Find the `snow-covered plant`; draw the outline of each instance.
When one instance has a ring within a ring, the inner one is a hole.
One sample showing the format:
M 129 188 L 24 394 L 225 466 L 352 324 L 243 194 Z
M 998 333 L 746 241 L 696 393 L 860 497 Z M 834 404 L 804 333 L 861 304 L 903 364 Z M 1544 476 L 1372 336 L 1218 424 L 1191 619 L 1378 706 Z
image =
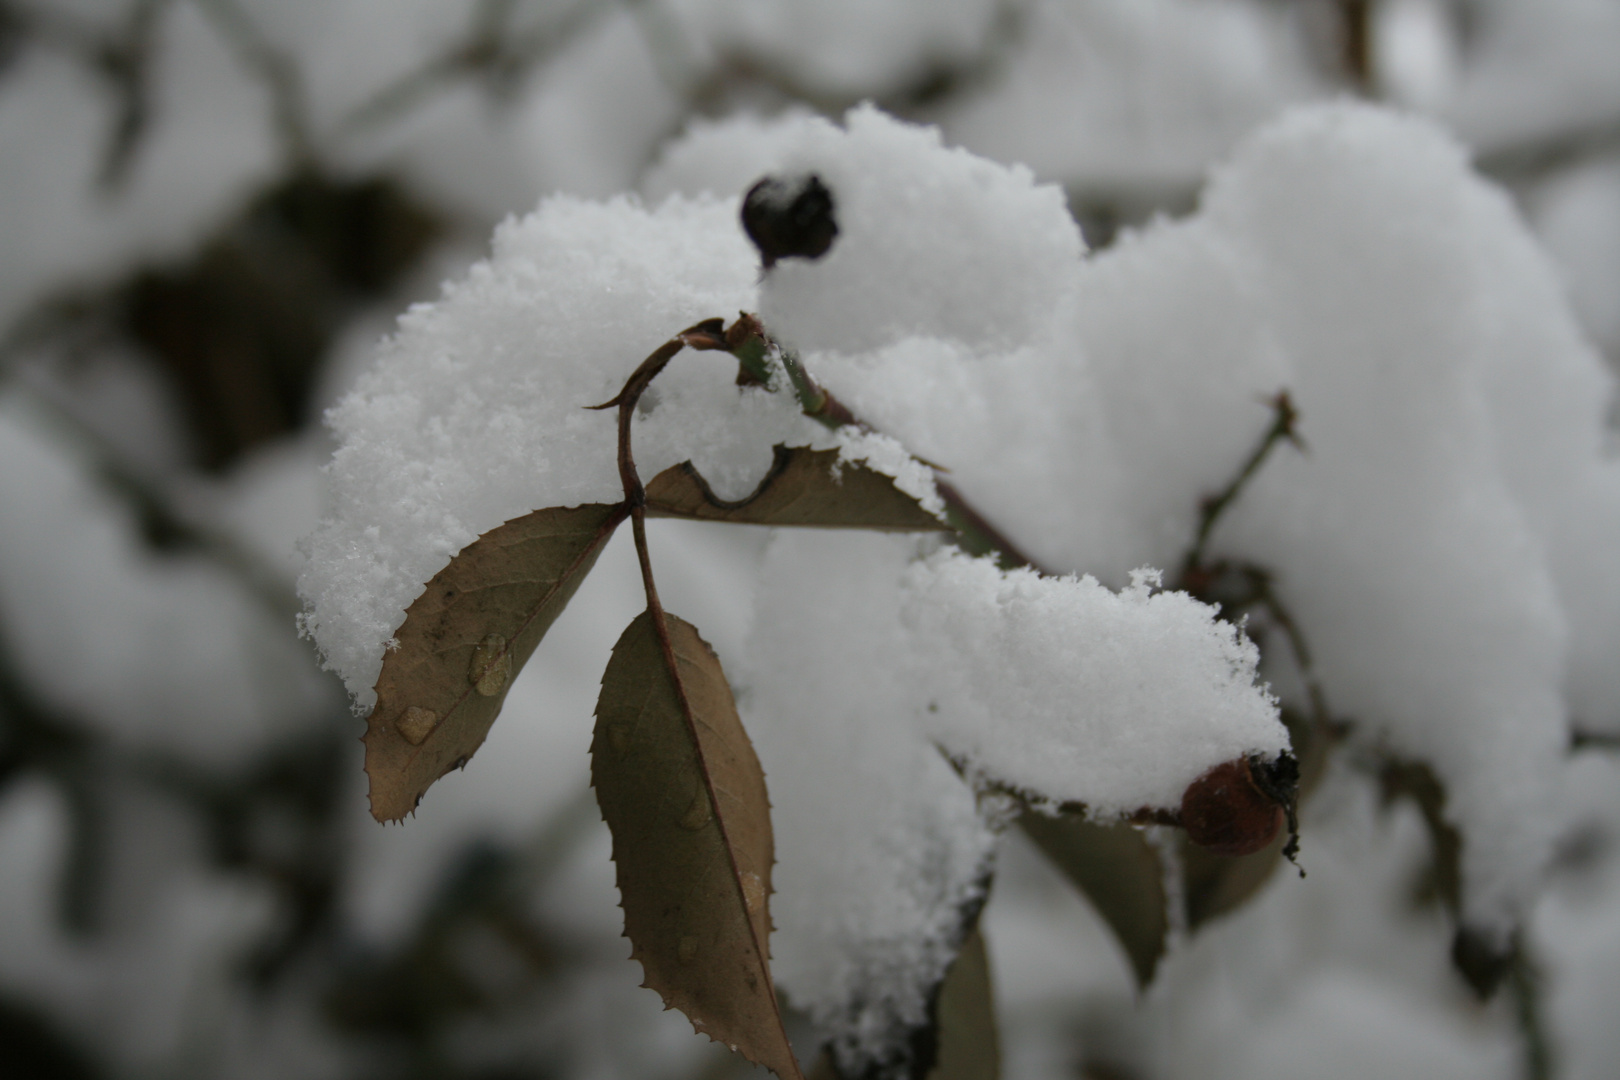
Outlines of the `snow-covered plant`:
M 1145 984 L 1178 934 L 1247 899 L 1294 846 L 1295 800 L 1344 752 L 1420 803 L 1436 839 L 1437 880 L 1457 923 L 1456 963 L 1483 994 L 1514 969 L 1517 932 L 1547 859 L 1572 714 L 1598 725 L 1620 716 L 1620 682 L 1603 652 L 1620 632 L 1620 471 L 1602 445 L 1610 379 L 1574 327 L 1548 269 L 1503 196 L 1474 177 L 1461 150 L 1429 125 L 1359 105 L 1298 110 L 1249 140 L 1215 176 L 1192 218 L 1156 224 L 1090 260 L 1060 192 L 862 107 L 840 126 L 809 118 L 700 131 L 649 185 L 675 191 L 730 167 L 747 198 L 672 194 L 656 206 L 555 197 L 496 231 L 493 254 L 435 303 L 415 307 L 331 422 L 342 442 L 329 469 L 336 509 L 311 542 L 305 626 L 369 717 L 366 744 L 373 816 L 396 822 L 482 744 L 514 680 L 622 524 L 632 532 L 646 603 L 605 662 L 590 771 L 612 838 L 627 935 L 648 982 L 703 1031 L 785 1076 L 799 1075 L 775 989 L 810 1015 L 836 1074 L 985 1076 L 989 991 L 977 927 L 1000 830 L 1020 826 L 1100 908 Z M 660 599 L 661 540 L 679 535 L 661 518 L 775 530 L 697 593 L 741 598 L 748 629 L 712 647 Z

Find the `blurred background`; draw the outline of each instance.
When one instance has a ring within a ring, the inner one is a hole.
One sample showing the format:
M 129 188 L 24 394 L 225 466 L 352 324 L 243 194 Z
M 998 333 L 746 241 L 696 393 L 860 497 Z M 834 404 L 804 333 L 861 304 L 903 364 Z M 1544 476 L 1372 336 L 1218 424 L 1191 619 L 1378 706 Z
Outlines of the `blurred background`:
M 366 815 L 357 717 L 295 629 L 298 546 L 321 515 L 322 411 L 342 395 L 396 315 L 481 256 L 493 223 L 553 193 L 655 192 L 663 147 L 694 125 L 796 109 L 836 115 L 861 100 L 944 129 L 946 140 L 1057 182 L 1094 250 L 1154 215 L 1189 212 L 1205 172 L 1239 136 L 1294 102 L 1353 94 L 1429 114 L 1472 147 L 1478 168 L 1510 191 L 1562 274 L 1591 341 L 1620 363 L 1620 0 L 0 0 L 0 1075 L 41 1080 L 138 1077 L 723 1077 L 748 1071 L 646 992 L 620 932 L 605 833 L 584 782 L 595 675 L 621 623 L 583 592 L 518 690 L 481 761 L 437 787 L 429 813 L 387 830 Z M 1410 806 L 1368 810 L 1353 829 L 1313 869 L 1314 920 L 1262 898 L 1247 926 L 1211 931 L 1168 990 L 1139 1007 L 1125 962 L 1092 912 L 1013 840 L 987 923 L 1003 1018 L 1004 1074 L 1017 1077 L 1300 1076 L 1382 1040 L 1388 1076 L 1620 1076 L 1620 780 L 1613 747 L 1586 747 L 1568 836 L 1536 924 L 1544 980 L 1535 1018 L 1471 1002 L 1446 967 L 1447 930 L 1413 874 L 1427 840 Z M 1287 978 L 1253 957 L 1285 930 L 1334 924 L 1340 948 L 1292 948 Z M 1221 995 L 1271 995 L 1275 1028 L 1216 1030 Z M 1551 1048 L 1539 1065 L 1522 1043 L 1530 1029 Z

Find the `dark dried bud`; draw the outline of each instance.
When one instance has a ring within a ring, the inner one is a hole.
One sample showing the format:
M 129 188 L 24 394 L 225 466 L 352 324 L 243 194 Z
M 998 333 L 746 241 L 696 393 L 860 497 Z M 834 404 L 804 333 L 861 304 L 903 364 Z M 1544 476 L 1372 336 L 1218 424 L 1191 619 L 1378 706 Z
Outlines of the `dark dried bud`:
M 1241 758 L 1216 766 L 1194 781 L 1183 794 L 1180 817 L 1190 840 L 1218 854 L 1235 856 L 1255 853 L 1271 843 L 1287 820 L 1292 832 L 1292 809 L 1298 782 L 1298 764 L 1291 754 L 1284 753 L 1270 763 L 1258 757 Z
M 744 229 L 761 254 L 764 267 L 769 270 L 779 259 L 789 257 L 818 258 L 827 252 L 838 234 L 832 193 L 815 174 L 783 178 L 768 176 L 761 179 L 748 191 L 743 200 L 741 218 Z
M 1300 778 L 1299 763 L 1292 753 L 1284 751 L 1270 762 L 1256 756 L 1248 758 L 1251 774 L 1259 789 L 1286 809 L 1294 805 L 1297 795 Z

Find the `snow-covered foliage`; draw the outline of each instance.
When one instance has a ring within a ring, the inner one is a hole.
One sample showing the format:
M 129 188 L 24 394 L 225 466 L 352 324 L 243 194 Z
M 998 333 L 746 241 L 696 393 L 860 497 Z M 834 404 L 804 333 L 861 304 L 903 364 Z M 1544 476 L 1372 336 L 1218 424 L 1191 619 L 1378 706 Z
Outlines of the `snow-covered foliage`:
M 1120 577 L 1136 559 L 1171 566 L 1191 540 L 1199 494 L 1217 489 L 1263 421 L 1263 396 L 1286 388 L 1300 407 L 1307 452 L 1269 465 L 1218 538 L 1222 548 L 1270 566 L 1319 654 L 1317 673 L 1335 706 L 1404 753 L 1435 763 L 1451 787 L 1450 817 L 1476 839 L 1464 846 L 1473 917 L 1503 933 L 1525 904 L 1549 849 L 1550 814 L 1571 712 L 1602 727 L 1620 712 L 1597 642 L 1612 640 L 1618 470 L 1607 454 L 1603 419 L 1613 381 L 1562 302 L 1555 276 L 1502 196 L 1470 175 L 1462 151 L 1427 126 L 1356 107 L 1299 112 L 1250 141 L 1217 174 L 1196 216 L 1126 238 L 1115 250 L 1064 271 L 1025 255 L 1041 295 L 1061 280 L 1067 305 L 1046 301 L 1047 322 L 1022 317 L 1022 354 L 961 337 L 944 318 L 931 332 L 879 321 L 912 303 L 911 283 L 884 260 L 950 222 L 986 211 L 922 209 L 909 221 L 913 187 L 894 178 L 834 188 L 852 220 L 883 222 L 882 240 L 857 241 L 767 281 L 762 308 L 774 324 L 797 327 L 800 310 L 822 314 L 830 330 L 805 334 L 808 362 L 855 411 L 950 470 L 956 483 L 1049 566 Z M 1001 264 L 952 251 L 953 236 L 917 260 L 926 275 L 952 278 L 957 310 L 1008 284 Z M 838 175 L 833 154 L 783 154 L 782 165 Z M 856 114 L 847 154 L 859 160 L 872 116 Z M 847 323 L 830 319 L 839 297 L 864 296 Z M 826 139 L 819 121 L 804 121 L 809 144 Z M 1048 234 L 1069 231 L 1053 206 Z
M 1604 455 L 1603 410 L 1611 381 L 1564 307 L 1552 272 L 1501 195 L 1471 176 L 1461 150 L 1428 125 L 1356 106 L 1293 113 L 1247 142 L 1217 174 L 1196 216 L 1149 229 L 1090 262 L 1056 192 L 865 108 L 850 114 L 847 133 L 817 118 L 786 121 L 798 137 L 774 136 L 774 171 L 817 174 L 834 194 L 840 239 L 823 259 L 789 260 L 766 275 L 757 307 L 842 401 L 933 463 L 1050 568 L 1119 577 L 1134 557 L 1173 567 L 1195 532 L 1199 499 L 1240 463 L 1271 391 L 1290 391 L 1308 451 L 1284 456 L 1258 477 L 1215 540 L 1223 551 L 1266 565 L 1320 656 L 1312 675 L 1366 743 L 1430 765 L 1447 787 L 1446 820 L 1462 833 L 1463 919 L 1502 944 L 1529 908 L 1551 850 L 1571 702 L 1604 719 L 1620 712 L 1594 648 L 1620 604 L 1602 555 L 1620 539 L 1620 472 Z M 978 826 L 962 817 L 956 840 L 934 811 L 861 798 L 871 778 L 844 765 L 845 734 L 822 716 L 906 719 L 976 776 L 1106 815 L 1175 804 L 1186 785 L 1217 762 L 1283 748 L 1248 647 L 1185 595 L 1151 595 L 1145 578 L 1115 596 L 1090 579 L 1052 582 L 942 555 L 905 571 L 915 544 L 850 541 L 830 562 L 822 539 L 781 541 L 768 559 L 751 651 L 744 715 L 764 728 L 762 759 L 778 785 L 784 910 L 779 938 L 785 957 L 815 956 L 804 975 L 790 958 L 779 975 L 788 994 L 874 1059 L 894 1037 L 868 1014 L 879 1005 L 916 1024 L 954 911 L 980 871 Z M 663 326 L 753 302 L 730 205 L 669 198 L 653 211 L 625 202 L 589 210 L 562 198 L 500 235 L 495 256 L 436 304 L 413 312 L 360 388 L 338 412 L 337 517 L 318 537 L 306 587 L 318 638 L 361 697 L 415 589 L 476 533 L 532 507 L 613 500 L 609 422 L 571 409 L 605 398 Z M 671 385 L 641 426 L 649 472 L 688 457 L 739 492 L 765 471 L 765 447 L 814 434 L 771 394 L 729 389 L 709 371 Z M 811 867 L 846 858 L 848 871 L 796 878 L 797 835 L 827 843 L 817 815 L 857 807 L 887 870 L 851 853 L 802 854 Z M 910 928 L 826 916 L 866 892 L 888 913 L 921 903 Z M 450 529 L 421 512 L 463 499 Z M 964 799 L 904 784 L 918 803 Z M 709 286 L 729 258 L 729 293 Z M 879 942 L 918 941 L 886 959 Z M 774 400 L 775 426 L 751 428 Z M 811 581 L 815 600 L 783 579 Z M 347 617 L 357 600 L 379 614 Z
M 346 0 L 0 1 L 0 726 L 0 1029 L 66 1047 L 105 1075 L 356 1077 L 417 1068 L 683 1079 L 722 1065 L 627 961 L 606 838 L 585 786 L 590 717 L 607 651 L 643 602 L 628 535 L 616 537 L 517 683 L 485 748 L 401 829 L 366 821 L 352 707 L 368 708 L 387 644 L 422 585 L 480 533 L 537 507 L 618 500 L 612 413 L 593 412 L 650 349 L 697 319 L 754 310 L 820 382 L 886 438 L 826 430 L 780 391 L 735 387 L 730 356 L 686 352 L 656 382 L 634 426 L 642 476 L 689 458 L 723 497 L 750 491 L 780 443 L 842 448 L 938 508 L 931 466 L 1044 571 L 1004 570 L 925 537 L 650 522 L 660 594 L 716 646 L 767 776 L 776 836 L 773 966 L 805 1064 L 827 1038 L 846 1071 L 899 1058 L 981 903 L 1009 1077 L 1612 1076 L 1620 1063 L 1612 1016 L 1620 995 L 1620 673 L 1620 497 L 1611 366 L 1620 338 L 1620 162 L 1614 151 L 1620 14 L 1606 1 L 888 0 L 879 3 Z M 1143 994 L 1103 921 L 1010 823 L 1014 802 L 1161 819 L 1209 765 L 1288 748 L 1324 718 L 1331 750 L 1301 808 L 1301 863 L 1213 922 L 1198 916 L 1198 866 L 1169 827 L 1146 830 L 1172 896 L 1169 953 Z M 326 321 L 295 418 L 202 474 L 198 385 L 280 386 L 207 345 L 141 313 L 191 266 L 208 282 L 273 248 L 292 270 L 250 279 L 272 301 L 247 335 L 273 339 L 309 303 Z M 437 230 L 383 287 L 296 296 L 320 262 L 238 207 L 294 183 L 359 184 L 379 176 L 432 212 Z M 737 198 L 761 175 L 818 175 L 833 193 L 839 236 L 823 259 L 783 261 L 765 275 L 737 223 Z M 1491 1005 L 1471 999 L 1449 956 L 1459 926 L 1515 965 Z M 1298 418 L 1203 538 L 1205 500 L 1230 482 L 1273 420 L 1282 390 Z M 1221 622 L 1212 567 L 1261 572 L 1276 608 Z M 1416 764 L 1444 797 L 1425 821 L 1398 771 Z M 310 634 L 347 695 L 292 635 L 298 575 Z M 1359 59 L 1334 20 L 1356 7 L 1369 18 Z M 1457 840 L 1458 909 L 1447 911 L 1446 837 Z M 1338 101 L 1348 91 L 1427 115 Z
M 342 443 L 329 474 L 338 517 L 315 538 L 304 591 L 319 600 L 308 625 L 362 707 L 368 707 L 384 649 L 410 602 L 454 553 L 499 523 L 539 507 L 616 501 L 615 414 L 586 408 L 611 398 L 642 356 L 675 332 L 715 311 L 739 311 L 753 302 L 752 254 L 735 223 L 735 207 L 712 200 L 671 200 L 653 214 L 624 197 L 604 206 L 560 196 L 530 218 L 503 224 L 494 255 L 438 304 L 415 308 L 394 339 L 391 362 L 377 366 L 330 415 Z M 662 379 L 637 450 L 648 476 L 689 458 L 723 491 L 744 495 L 768 469 L 774 442 L 811 443 L 817 428 L 781 397 L 759 392 L 740 394 L 697 364 L 687 364 Z
M 984 825 L 970 812 L 971 793 L 936 756 L 935 742 L 970 772 L 1052 804 L 1081 803 L 1105 819 L 1146 807 L 1174 808 L 1188 784 L 1214 765 L 1252 753 L 1275 757 L 1287 744 L 1268 695 L 1255 685 L 1256 652 L 1210 609 L 1181 594 L 1152 596 L 1148 577 L 1116 596 L 1091 579 L 1044 581 L 1028 570 L 1006 575 L 988 563 L 938 557 L 905 574 L 917 543 L 882 541 L 788 563 L 767 559 L 765 580 L 803 577 L 822 612 L 840 611 L 819 635 L 802 608 L 761 601 L 750 651 L 772 641 L 770 657 L 748 657 L 744 718 L 774 727 L 760 751 L 775 794 L 784 906 L 815 915 L 781 916 L 777 948 L 816 960 L 802 981 L 791 960 L 779 977 L 788 993 L 867 1058 L 884 1058 L 923 1017 L 928 994 L 950 958 L 961 906 L 985 873 Z M 422 585 L 478 534 L 536 507 L 615 501 L 614 416 L 594 411 L 661 334 L 711 312 L 753 308 L 754 255 L 740 242 L 735 203 L 672 196 L 652 211 L 623 199 L 603 206 L 554 198 L 528 219 L 503 226 L 494 255 L 435 303 L 412 311 L 373 370 L 331 415 L 342 441 L 331 468 L 336 514 L 316 537 L 302 587 L 313 604 L 307 625 L 364 706 L 387 644 Z M 1070 313 L 1081 242 L 1054 190 L 866 109 L 851 114 L 851 134 L 808 120 L 800 156 L 825 173 L 840 207 L 840 241 L 824 266 L 785 265 L 770 274 L 763 311 L 796 344 L 831 339 L 856 351 L 925 333 L 955 344 L 940 370 L 977 362 L 965 349 L 1016 349 L 1008 386 L 1031 385 L 1016 360 L 1057 375 L 1052 352 L 1027 346 L 1055 313 Z M 785 395 L 734 387 L 724 364 L 692 365 L 661 381 L 636 431 L 637 467 L 649 476 L 688 458 L 724 491 L 746 494 L 769 468 L 771 445 L 828 443 Z M 946 791 L 883 782 L 884 768 L 849 769 L 848 733 L 827 714 L 857 725 L 898 724 L 892 742 L 907 774 L 934 775 Z M 1056 424 L 1034 434 L 1045 446 L 1000 460 L 992 446 L 974 469 L 1009 485 L 1066 434 Z M 969 431 L 987 398 L 961 397 L 933 413 L 934 423 Z M 827 848 L 827 824 L 860 807 L 865 838 Z M 913 369 L 909 383 L 926 386 L 931 374 Z M 866 910 L 895 914 L 863 923 Z

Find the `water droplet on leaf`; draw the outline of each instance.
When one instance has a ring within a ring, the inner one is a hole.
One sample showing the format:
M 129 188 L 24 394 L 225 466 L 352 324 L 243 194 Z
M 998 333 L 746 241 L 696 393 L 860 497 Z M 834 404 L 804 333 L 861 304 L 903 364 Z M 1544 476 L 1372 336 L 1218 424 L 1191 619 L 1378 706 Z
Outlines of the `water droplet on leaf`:
M 710 802 L 705 791 L 700 788 L 679 823 L 681 827 L 690 831 L 696 831 L 708 824 L 712 817 Z
M 507 683 L 511 670 L 511 655 L 507 648 L 507 640 L 499 634 L 489 634 L 475 647 L 469 665 L 468 678 L 480 695 L 488 697 L 496 695 Z
M 757 912 L 765 902 L 765 886 L 760 876 L 752 871 L 743 871 L 739 876 L 746 908 L 751 915 Z
M 398 733 L 413 746 L 420 746 L 438 725 L 440 720 L 439 715 L 432 710 L 411 706 L 397 718 L 394 725 Z

